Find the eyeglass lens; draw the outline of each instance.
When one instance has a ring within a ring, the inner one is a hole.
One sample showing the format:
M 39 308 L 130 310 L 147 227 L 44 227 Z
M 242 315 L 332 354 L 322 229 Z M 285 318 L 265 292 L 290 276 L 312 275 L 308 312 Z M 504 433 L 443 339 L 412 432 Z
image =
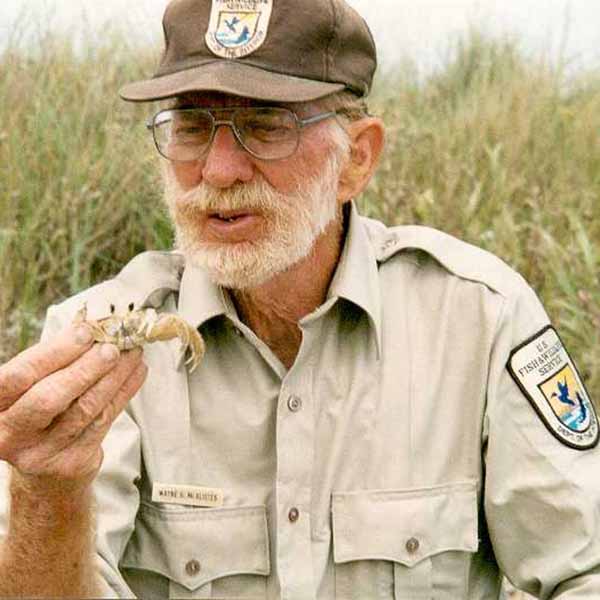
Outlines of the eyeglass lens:
M 215 128 L 220 125 L 230 125 L 242 146 L 252 154 L 262 159 L 269 160 L 285 158 L 291 156 L 296 150 L 299 140 L 299 133 L 297 120 L 293 112 L 282 108 L 245 108 L 241 109 L 217 111 L 216 117 L 206 110 L 198 109 L 167 110 L 158 114 L 154 122 L 154 135 L 158 149 L 162 155 L 169 159 L 177 161 L 192 161 L 202 157 L 208 150 L 214 135 Z M 220 119 L 221 114 L 228 118 Z

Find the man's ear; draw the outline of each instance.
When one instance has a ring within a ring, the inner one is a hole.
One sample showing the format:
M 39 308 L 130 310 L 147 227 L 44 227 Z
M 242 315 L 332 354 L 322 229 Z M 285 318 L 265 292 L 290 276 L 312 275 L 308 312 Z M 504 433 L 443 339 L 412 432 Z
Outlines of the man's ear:
M 367 117 L 351 122 L 346 128 L 351 140 L 351 150 L 349 159 L 340 175 L 338 191 L 338 202 L 342 204 L 358 196 L 364 190 L 371 178 L 376 168 L 384 147 L 385 137 L 384 125 L 380 118 Z

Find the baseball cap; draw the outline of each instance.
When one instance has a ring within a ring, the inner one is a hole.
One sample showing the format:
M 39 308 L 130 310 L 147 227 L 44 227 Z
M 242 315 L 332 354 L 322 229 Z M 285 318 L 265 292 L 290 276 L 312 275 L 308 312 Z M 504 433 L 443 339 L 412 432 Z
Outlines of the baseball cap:
M 159 68 L 151 79 L 130 83 L 119 91 L 124 100 L 136 102 L 160 100 L 195 91 L 213 91 L 260 100 L 283 102 L 300 102 L 314 100 L 345 89 L 363 97 L 369 93 L 377 64 L 376 47 L 368 26 L 362 17 L 343 0 L 172 0 L 167 7 L 163 19 L 165 49 Z

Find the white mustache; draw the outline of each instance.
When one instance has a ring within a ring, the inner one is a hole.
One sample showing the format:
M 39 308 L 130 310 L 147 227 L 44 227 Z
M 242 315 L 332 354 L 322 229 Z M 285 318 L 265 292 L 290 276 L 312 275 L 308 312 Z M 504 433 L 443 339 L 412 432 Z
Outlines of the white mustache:
M 282 202 L 289 201 L 289 197 L 276 191 L 264 178 L 260 177 L 249 183 L 240 183 L 226 189 L 220 189 L 203 182 L 194 188 L 184 191 L 173 178 L 169 177 L 167 181 L 167 197 L 176 198 L 178 209 L 189 215 L 224 210 L 240 210 L 247 209 L 270 213 L 277 212 Z

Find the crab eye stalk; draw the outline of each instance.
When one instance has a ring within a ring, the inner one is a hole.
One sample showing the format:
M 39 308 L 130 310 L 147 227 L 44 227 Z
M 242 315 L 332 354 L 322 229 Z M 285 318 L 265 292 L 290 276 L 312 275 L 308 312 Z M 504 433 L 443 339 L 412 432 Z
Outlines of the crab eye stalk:
M 129 306 L 129 311 L 132 312 L 133 312 L 134 308 L 134 303 L 130 303 Z
M 115 310 L 115 307 L 112 303 L 110 306 L 110 310 L 111 314 L 114 314 Z

